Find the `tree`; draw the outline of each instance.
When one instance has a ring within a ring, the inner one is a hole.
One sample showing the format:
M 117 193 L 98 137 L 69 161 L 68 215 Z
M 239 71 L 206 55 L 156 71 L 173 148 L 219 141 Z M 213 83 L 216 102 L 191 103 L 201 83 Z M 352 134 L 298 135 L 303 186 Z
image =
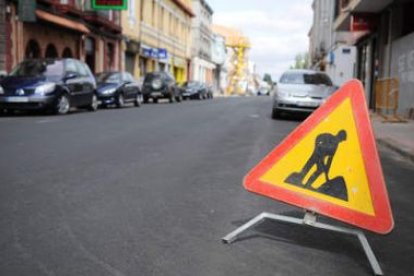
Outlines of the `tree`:
M 305 69 L 309 68 L 309 54 L 307 53 L 300 53 L 295 56 L 295 64 L 290 67 L 292 69 Z
M 271 75 L 267 73 L 265 73 L 263 78 L 263 82 L 264 81 L 270 85 L 274 84 L 273 83 Z

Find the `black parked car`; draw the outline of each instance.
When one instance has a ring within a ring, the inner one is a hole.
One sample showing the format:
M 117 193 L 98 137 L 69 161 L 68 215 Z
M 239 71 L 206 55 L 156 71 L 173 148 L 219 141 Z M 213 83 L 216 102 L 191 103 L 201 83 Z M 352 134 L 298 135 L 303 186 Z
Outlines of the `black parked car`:
M 75 59 L 32 59 L 24 61 L 16 66 L 11 73 L 0 81 L 0 109 L 7 110 L 50 110 L 58 114 L 64 114 L 68 113 L 71 107 L 81 107 L 87 108 L 92 111 L 96 110 L 98 106 L 98 101 L 95 93 L 96 87 L 95 79 L 88 66 L 84 63 Z
M 114 104 L 119 108 L 124 107 L 126 103 L 133 102 L 135 106 L 139 107 L 142 102 L 142 94 L 139 87 L 138 83 L 134 79 L 130 73 L 126 72 L 104 72 L 96 75 L 97 83 L 97 91 L 98 99 L 100 100 L 103 107 Z
M 144 103 L 147 103 L 151 98 L 155 104 L 160 98 L 168 99 L 172 103 L 175 101 L 180 102 L 182 98 L 179 90 L 176 85 L 176 82 L 173 76 L 166 72 L 155 72 L 151 73 L 147 73 L 145 76 L 142 89 Z
M 207 86 L 197 81 L 188 81 L 190 82 L 185 82 L 181 87 L 182 95 L 184 99 L 196 99 L 200 100 L 209 98 L 208 97 L 208 91 Z

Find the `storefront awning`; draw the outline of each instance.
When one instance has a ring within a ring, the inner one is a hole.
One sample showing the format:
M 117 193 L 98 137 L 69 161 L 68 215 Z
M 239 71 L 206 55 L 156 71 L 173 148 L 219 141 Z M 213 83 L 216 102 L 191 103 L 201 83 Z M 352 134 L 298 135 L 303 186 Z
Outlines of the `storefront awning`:
M 90 32 L 88 28 L 81 23 L 64 18 L 57 16 L 41 10 L 36 10 L 36 16 L 40 19 L 53 23 L 57 25 L 87 34 L 91 33 Z

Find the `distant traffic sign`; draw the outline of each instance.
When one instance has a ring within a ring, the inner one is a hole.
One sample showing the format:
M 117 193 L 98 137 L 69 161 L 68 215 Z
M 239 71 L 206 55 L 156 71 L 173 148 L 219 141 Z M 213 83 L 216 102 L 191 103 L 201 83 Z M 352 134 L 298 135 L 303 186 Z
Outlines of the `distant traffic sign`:
M 244 185 L 247 190 L 295 205 L 351 224 L 378 233 L 385 234 L 391 231 L 394 223 L 380 163 L 365 101 L 363 88 L 359 81 L 351 81 L 330 97 L 326 103 L 317 110 L 295 130 L 245 177 Z
M 127 4 L 128 0 L 92 0 L 92 8 L 95 10 L 127 10 Z

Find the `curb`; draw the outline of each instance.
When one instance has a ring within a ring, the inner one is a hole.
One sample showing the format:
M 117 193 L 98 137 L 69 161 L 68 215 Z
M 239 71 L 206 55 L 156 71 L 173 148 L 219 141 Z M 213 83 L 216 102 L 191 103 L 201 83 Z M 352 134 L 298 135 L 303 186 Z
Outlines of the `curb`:
M 410 159 L 413 163 L 414 161 L 414 153 L 402 150 L 401 148 L 395 145 L 396 144 L 383 138 L 378 138 L 376 139 L 378 143 L 378 144 L 386 147 L 396 152 L 404 157 Z

